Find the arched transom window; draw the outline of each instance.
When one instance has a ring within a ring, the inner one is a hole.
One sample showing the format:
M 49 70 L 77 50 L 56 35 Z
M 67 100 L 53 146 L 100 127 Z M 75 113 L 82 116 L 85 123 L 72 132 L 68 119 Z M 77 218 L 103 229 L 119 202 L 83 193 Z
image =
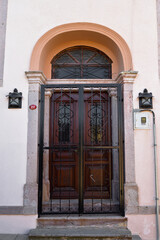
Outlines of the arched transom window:
M 52 74 L 51 74 L 53 79 L 111 79 L 112 77 L 112 60 L 106 55 L 102 52 L 94 48 L 86 47 L 82 46 L 79 46 L 75 47 L 66 49 L 58 54 L 57 56 L 53 58 L 51 62 L 52 66 Z

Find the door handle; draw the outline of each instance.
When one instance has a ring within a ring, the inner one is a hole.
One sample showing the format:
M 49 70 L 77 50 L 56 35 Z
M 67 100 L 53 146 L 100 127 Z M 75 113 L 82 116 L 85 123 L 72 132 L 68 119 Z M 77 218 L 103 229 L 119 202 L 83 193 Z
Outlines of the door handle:
M 93 174 L 90 175 L 91 180 L 95 183 L 96 182 L 94 178 L 93 179 Z

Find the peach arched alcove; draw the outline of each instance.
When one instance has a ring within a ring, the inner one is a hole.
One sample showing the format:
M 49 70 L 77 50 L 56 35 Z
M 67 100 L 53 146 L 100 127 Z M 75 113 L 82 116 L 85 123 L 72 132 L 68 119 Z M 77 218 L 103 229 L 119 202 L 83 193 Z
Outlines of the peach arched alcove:
M 112 30 L 104 26 L 98 24 L 90 23 L 70 23 L 68 24 L 61 25 L 52 29 L 47 32 L 39 39 L 35 45 L 31 56 L 30 67 L 30 71 L 41 71 L 45 74 L 47 78 L 51 78 L 51 65 L 50 63 L 53 57 L 61 51 L 69 47 L 80 45 L 90 46 L 98 49 L 102 51 L 106 54 L 112 59 L 113 63 L 112 71 L 113 73 L 113 80 L 117 76 L 119 72 L 132 70 L 132 59 L 129 47 L 123 38 L 119 34 Z

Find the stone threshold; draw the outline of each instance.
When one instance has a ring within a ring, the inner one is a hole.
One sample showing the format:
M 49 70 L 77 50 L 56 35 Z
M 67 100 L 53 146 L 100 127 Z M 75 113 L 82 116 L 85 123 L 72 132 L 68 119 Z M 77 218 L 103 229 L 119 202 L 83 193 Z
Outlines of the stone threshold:
M 46 228 L 57 226 L 108 226 L 125 227 L 126 229 L 127 225 L 127 219 L 126 217 L 109 215 L 105 216 L 107 215 L 80 215 L 82 216 L 76 215 L 57 215 L 55 216 L 51 215 L 53 216 L 44 216 L 37 219 L 37 224 L 38 228 L 43 228 L 48 227 Z

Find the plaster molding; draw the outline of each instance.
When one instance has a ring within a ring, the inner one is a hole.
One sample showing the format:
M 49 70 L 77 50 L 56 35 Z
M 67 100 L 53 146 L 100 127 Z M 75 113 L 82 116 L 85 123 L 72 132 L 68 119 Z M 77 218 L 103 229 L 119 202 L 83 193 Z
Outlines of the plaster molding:
M 77 22 L 79 23 L 74 23 L 64 24 L 56 27 L 52 29 L 47 32 L 41 37 L 40 38 L 35 45 L 32 54 L 30 64 L 30 70 L 37 70 L 37 72 L 40 68 L 41 59 L 43 55 L 42 52 L 46 52 L 49 42 L 59 36 L 65 33 L 69 33 L 83 31 L 91 33 L 95 33 L 108 38 L 114 42 L 117 46 L 122 55 L 123 62 L 124 66 L 124 70 L 127 71 L 132 69 L 132 59 L 130 50 L 126 42 L 118 33 L 111 29 L 105 26 L 93 23 L 81 22 Z M 65 38 L 63 40 L 65 43 Z M 56 47 L 55 44 L 54 47 Z
M 115 80 L 109 79 L 47 79 L 46 85 L 47 84 L 112 84 L 116 83 Z
M 122 83 L 123 84 L 128 83 L 133 84 L 138 74 L 138 71 L 123 71 L 125 72 L 121 72 L 116 79 L 117 84 L 118 83 Z
M 30 207 L 22 206 L 0 206 L 0 215 L 36 215 L 37 213 L 37 209 L 36 207 L 28 206 Z
M 47 79 L 44 74 L 43 72 L 39 71 L 27 71 L 25 72 L 27 79 L 28 77 L 28 83 L 31 84 L 37 84 L 41 85 L 42 84 L 46 84 L 47 80 Z
M 125 210 L 125 214 L 128 215 L 149 215 L 156 214 L 155 206 L 130 206 Z M 159 214 L 160 212 L 160 205 L 159 207 Z

